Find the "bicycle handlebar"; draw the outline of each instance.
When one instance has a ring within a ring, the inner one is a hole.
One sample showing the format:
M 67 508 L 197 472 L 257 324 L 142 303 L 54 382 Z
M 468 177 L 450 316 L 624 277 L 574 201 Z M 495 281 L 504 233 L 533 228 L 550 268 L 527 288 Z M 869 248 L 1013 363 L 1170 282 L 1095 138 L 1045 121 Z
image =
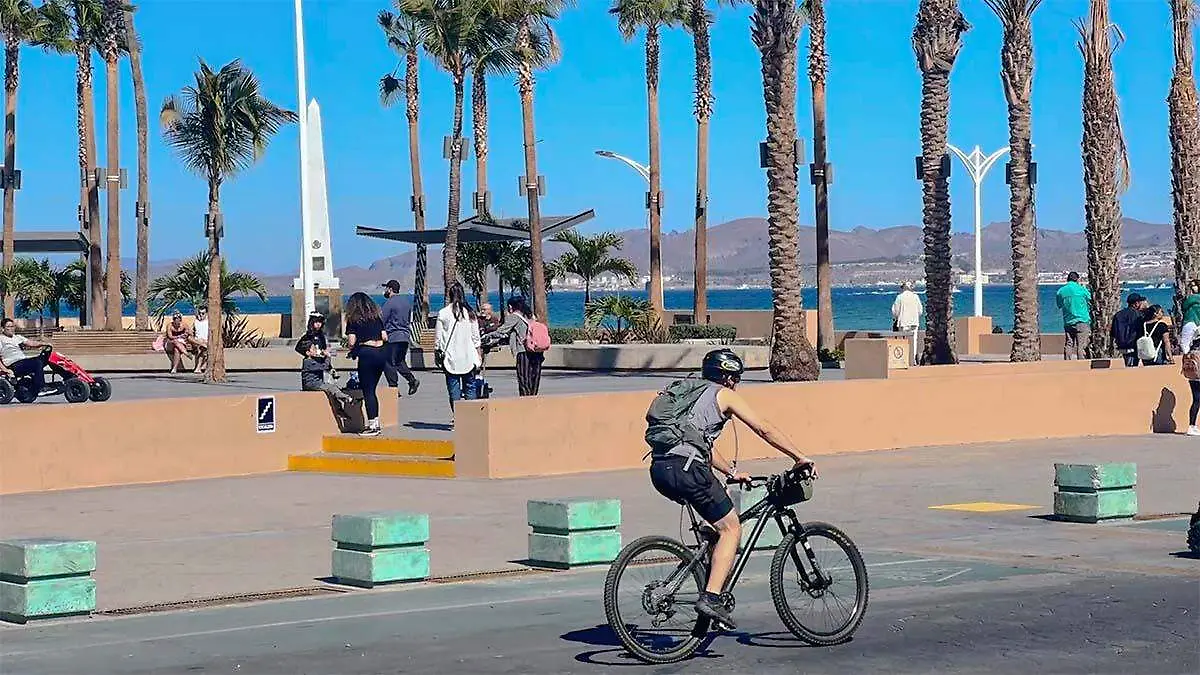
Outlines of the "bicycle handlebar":
M 742 481 L 731 478 L 726 479 L 726 485 L 743 484 L 751 488 L 765 486 L 776 476 L 754 476 L 750 476 L 748 481 Z M 777 475 L 782 476 L 795 472 L 797 477 L 801 480 L 810 480 L 813 476 L 813 472 L 811 466 L 804 466 L 802 467 L 796 467 Z

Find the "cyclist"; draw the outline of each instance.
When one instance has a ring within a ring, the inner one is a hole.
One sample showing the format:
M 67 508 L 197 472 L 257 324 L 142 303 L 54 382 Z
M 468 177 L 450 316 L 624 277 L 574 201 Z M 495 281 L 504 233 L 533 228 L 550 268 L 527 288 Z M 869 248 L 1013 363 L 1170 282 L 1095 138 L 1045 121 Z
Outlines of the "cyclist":
M 669 448 L 657 447 L 652 450 L 651 481 L 657 491 L 674 502 L 691 505 L 700 516 L 717 530 L 719 537 L 712 554 L 712 565 L 705 591 L 696 603 L 697 611 L 732 628 L 737 627 L 721 601 L 720 594 L 734 561 L 741 536 L 739 517 L 722 482 L 717 480 L 712 469 L 716 469 L 735 481 L 749 481 L 749 474 L 739 472 L 712 448 L 729 418 L 736 417 L 767 443 L 794 460 L 797 467 L 806 467 L 816 476 L 815 464 L 801 453 L 793 442 L 780 430 L 759 416 L 735 390 L 744 371 L 743 361 L 730 349 L 710 351 L 702 360 L 702 381 L 693 386 L 695 401 L 683 415 L 683 436 L 689 441 Z M 667 388 L 684 387 L 695 380 L 685 380 Z M 653 406 L 648 421 L 654 413 Z

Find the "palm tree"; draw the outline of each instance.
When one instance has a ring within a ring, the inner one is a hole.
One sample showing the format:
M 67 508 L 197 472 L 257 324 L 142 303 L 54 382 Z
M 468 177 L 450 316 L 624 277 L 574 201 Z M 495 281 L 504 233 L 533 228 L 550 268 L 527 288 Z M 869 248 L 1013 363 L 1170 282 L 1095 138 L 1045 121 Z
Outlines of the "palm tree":
M 685 11 L 680 0 L 615 0 L 610 12 L 617 17 L 618 29 L 626 40 L 632 39 L 639 29 L 646 29 L 645 58 L 648 114 L 650 215 L 649 294 L 652 307 L 660 316 L 664 309 L 662 300 L 661 233 L 662 209 L 660 139 L 658 107 L 660 29 L 681 25 Z
M 1123 37 L 1118 28 L 1110 22 L 1108 0 L 1091 0 L 1088 17 L 1075 23 L 1081 37 L 1078 45 L 1084 61 L 1082 154 L 1084 167 L 1086 230 L 1088 249 L 1088 269 L 1092 303 L 1093 329 L 1089 347 L 1090 357 L 1099 358 L 1113 355 L 1113 346 L 1108 328 L 1120 302 L 1119 263 L 1122 218 L 1119 197 L 1130 185 L 1129 163 L 1119 113 L 1112 58 Z
M 658 321 L 658 315 L 650 302 L 621 295 L 607 295 L 585 304 L 584 320 L 585 328 L 594 329 L 612 323 L 611 328 L 608 332 L 609 341 L 620 344 L 639 334 L 646 334 Z
M 923 210 L 927 299 L 926 310 L 927 331 L 921 362 L 925 364 L 952 364 L 957 362 L 953 321 L 953 302 L 951 272 L 951 218 L 948 177 L 946 150 L 950 100 L 949 77 L 962 44 L 962 34 L 971 28 L 959 8 L 958 0 L 920 0 L 912 41 L 917 63 L 922 73 L 922 94 L 920 124 L 922 152 Z
M 19 63 L 20 51 L 23 46 L 31 45 L 57 51 L 68 49 L 66 18 L 56 4 L 48 3 L 35 7 L 30 0 L 0 0 L 0 33 L 3 37 L 5 49 L 5 140 L 3 174 L 7 179 L 3 181 L 3 256 L 1 265 L 7 267 L 14 262 L 15 201 L 16 104 L 20 78 Z M 14 298 L 4 295 L 4 316 L 13 316 L 15 308 Z
M 454 107 L 450 140 L 449 191 L 446 240 L 443 251 L 443 281 L 446 289 L 457 279 L 456 263 L 457 259 L 458 234 L 461 206 L 461 182 L 463 110 L 466 75 L 472 64 L 472 56 L 482 53 L 501 39 L 501 26 L 495 21 L 484 0 L 400 0 L 400 9 L 414 19 L 424 48 L 438 66 L 450 74 L 454 89 Z
M 101 27 L 100 53 L 105 62 L 106 76 L 106 127 L 107 177 L 114 176 L 120 167 L 119 100 L 119 69 L 120 45 L 124 38 L 124 4 L 122 0 L 104 0 Z M 121 272 L 120 255 L 120 188 L 110 179 L 106 186 L 107 207 L 106 298 L 106 316 L 105 329 L 110 330 L 122 330 L 122 300 L 118 286 Z
M 419 95 L 419 54 L 421 47 L 421 36 L 415 19 L 398 7 L 398 15 L 384 10 L 380 12 L 377 20 L 385 35 L 389 47 L 404 57 L 405 72 L 403 81 L 397 78 L 395 72 L 383 77 L 380 83 L 381 102 L 387 107 L 398 101 L 401 90 L 405 94 L 409 142 L 410 173 L 412 184 L 411 208 L 414 214 L 414 228 L 418 231 L 425 230 L 425 209 L 420 158 L 419 125 L 420 100 Z M 427 277 L 427 248 L 425 244 L 417 244 L 414 287 L 418 316 L 428 316 L 430 305 Z
M 73 45 L 76 57 L 76 82 L 78 149 L 78 158 L 81 175 L 86 178 L 81 184 L 80 204 L 81 228 L 86 232 L 89 243 L 88 259 L 90 282 L 91 315 L 86 317 L 93 328 L 102 328 L 105 323 L 104 290 L 104 276 L 99 191 L 95 176 L 97 154 L 96 150 L 92 50 L 99 47 L 103 8 L 101 0 L 69 0 L 71 22 L 74 30 Z
M 803 10 L 808 19 L 810 39 L 808 57 L 808 71 L 812 94 L 814 166 L 817 170 L 813 174 L 816 242 L 816 263 L 818 318 L 818 344 L 820 348 L 832 351 L 836 345 L 833 320 L 831 261 L 829 248 L 828 171 L 828 152 L 826 126 L 827 109 L 826 92 L 828 61 L 826 46 L 826 20 L 824 0 L 804 0 Z
M 86 266 L 83 260 L 75 260 L 57 273 L 61 278 L 62 291 L 61 296 L 62 302 L 71 310 L 82 311 L 86 304 Z M 121 292 L 123 300 L 127 302 L 132 296 L 132 282 L 128 274 L 122 271 Z M 103 283 L 104 279 L 100 277 L 99 281 Z
M 181 263 L 173 272 L 155 279 L 149 288 L 150 299 L 156 303 L 154 314 L 161 318 L 183 304 L 195 307 L 207 302 L 209 294 L 211 256 L 209 251 L 203 251 Z M 251 274 L 240 272 L 229 272 L 226 262 L 221 260 L 219 274 L 220 304 L 222 312 L 228 316 L 239 312 L 233 297 L 235 293 L 243 297 L 254 295 L 262 301 L 266 300 L 266 287 L 258 278 Z
M 473 204 L 476 213 L 486 218 L 490 216 L 490 193 L 488 187 L 488 173 L 487 162 L 489 147 L 487 77 L 512 73 L 516 67 L 515 34 L 509 27 L 509 33 L 498 43 L 479 45 L 483 51 L 472 55 L 472 73 L 471 94 L 473 143 L 476 157 L 476 188 Z M 492 21 L 500 21 L 499 15 L 492 14 Z
M 1030 168 L 1032 161 L 1032 93 L 1034 62 L 1032 16 L 1043 0 L 985 0 L 999 19 L 1003 28 L 1002 65 L 1001 77 L 1008 106 L 1010 167 L 1009 175 L 1012 254 L 1014 289 L 1014 323 L 1011 362 L 1041 360 L 1037 250 L 1037 238 L 1034 185 Z
M 236 59 L 215 72 L 201 59 L 194 84 L 185 88 L 180 96 L 170 96 L 164 102 L 160 116 L 166 142 L 176 150 L 185 165 L 203 176 L 208 182 L 208 213 L 213 224 L 208 229 L 208 289 L 221 289 L 220 222 L 220 189 L 222 184 L 250 165 L 264 154 L 271 139 L 281 126 L 298 120 L 296 113 L 278 107 L 263 96 L 257 78 Z M 206 381 L 221 382 L 226 379 L 222 335 L 222 294 L 210 292 L 207 301 L 211 325 L 209 370 L 206 374 Z
M 13 298 L 16 310 L 24 314 L 38 312 L 40 325 L 46 308 L 54 292 L 54 278 L 48 260 L 37 261 L 31 258 L 17 258 L 7 269 L 9 296 Z
M 499 274 L 506 258 L 515 252 L 512 242 L 474 242 L 461 244 L 458 255 L 459 274 L 475 296 L 479 305 L 489 297 L 489 278 L 493 271 L 497 274 L 499 286 L 499 295 L 501 302 L 501 314 L 503 311 L 505 277 Z
M 1188 280 L 1200 278 L 1200 114 L 1194 70 L 1194 39 L 1191 21 L 1196 10 L 1195 0 L 1171 0 L 1174 31 L 1174 70 L 1168 99 L 1169 113 L 1169 133 L 1172 152 L 1172 184 L 1176 248 L 1175 257 L 1175 324 L 1182 327 L 1181 304 Z
M 135 212 L 137 227 L 136 298 L 135 326 L 138 330 L 149 329 L 148 297 L 150 206 L 148 167 L 148 114 L 144 75 L 142 70 L 141 47 L 134 23 L 134 8 L 126 5 L 122 16 L 125 30 L 124 39 L 129 52 L 135 101 L 137 128 L 137 153 L 138 169 L 137 206 Z
M 766 148 L 768 192 L 768 228 L 769 262 L 773 303 L 773 335 L 769 366 L 773 378 L 778 381 L 817 380 L 820 367 L 815 349 L 805 338 L 802 328 L 801 276 L 798 264 L 797 147 L 796 101 L 798 68 L 798 39 L 803 23 L 803 17 L 792 0 L 756 0 L 751 23 L 752 37 L 761 54 L 761 66 L 766 114 Z
M 603 274 L 611 274 L 626 279 L 631 286 L 636 283 L 638 271 L 635 265 L 625 258 L 610 256 L 610 250 L 621 250 L 624 242 L 619 235 L 612 233 L 605 233 L 589 236 L 570 230 L 556 235 L 551 241 L 566 244 L 572 249 L 560 255 L 555 264 L 555 278 L 565 278 L 568 274 L 580 277 L 584 284 L 584 306 L 591 302 L 591 284 L 594 279 Z

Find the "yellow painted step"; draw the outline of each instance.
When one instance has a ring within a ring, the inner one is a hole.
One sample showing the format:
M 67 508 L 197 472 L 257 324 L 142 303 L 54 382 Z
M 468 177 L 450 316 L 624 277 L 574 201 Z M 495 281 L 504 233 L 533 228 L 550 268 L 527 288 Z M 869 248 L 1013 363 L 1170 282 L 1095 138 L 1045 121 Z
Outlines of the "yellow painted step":
M 398 457 L 394 455 L 383 455 L 336 453 L 316 453 L 318 454 L 290 455 L 288 461 L 288 470 L 294 471 L 430 478 L 455 478 L 455 466 L 453 460 L 420 458 L 421 457 Z
M 346 435 L 328 435 L 323 437 L 322 450 L 328 453 L 343 453 L 404 456 L 409 457 L 425 457 L 443 459 L 452 459 L 454 454 L 453 442 L 440 440 L 379 437 L 361 437 Z

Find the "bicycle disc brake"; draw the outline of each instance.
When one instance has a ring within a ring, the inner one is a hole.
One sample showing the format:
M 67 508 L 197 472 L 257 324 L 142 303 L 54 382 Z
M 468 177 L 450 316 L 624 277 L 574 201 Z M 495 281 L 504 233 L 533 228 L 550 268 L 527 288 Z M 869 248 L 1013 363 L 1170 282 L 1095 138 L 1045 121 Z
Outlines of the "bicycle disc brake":
M 673 597 L 669 595 L 658 596 L 654 592 L 663 586 L 663 582 L 659 579 L 647 584 L 642 595 L 642 606 L 648 615 L 652 617 L 651 623 L 653 627 L 658 628 L 664 623 L 671 620 L 675 614 Z

